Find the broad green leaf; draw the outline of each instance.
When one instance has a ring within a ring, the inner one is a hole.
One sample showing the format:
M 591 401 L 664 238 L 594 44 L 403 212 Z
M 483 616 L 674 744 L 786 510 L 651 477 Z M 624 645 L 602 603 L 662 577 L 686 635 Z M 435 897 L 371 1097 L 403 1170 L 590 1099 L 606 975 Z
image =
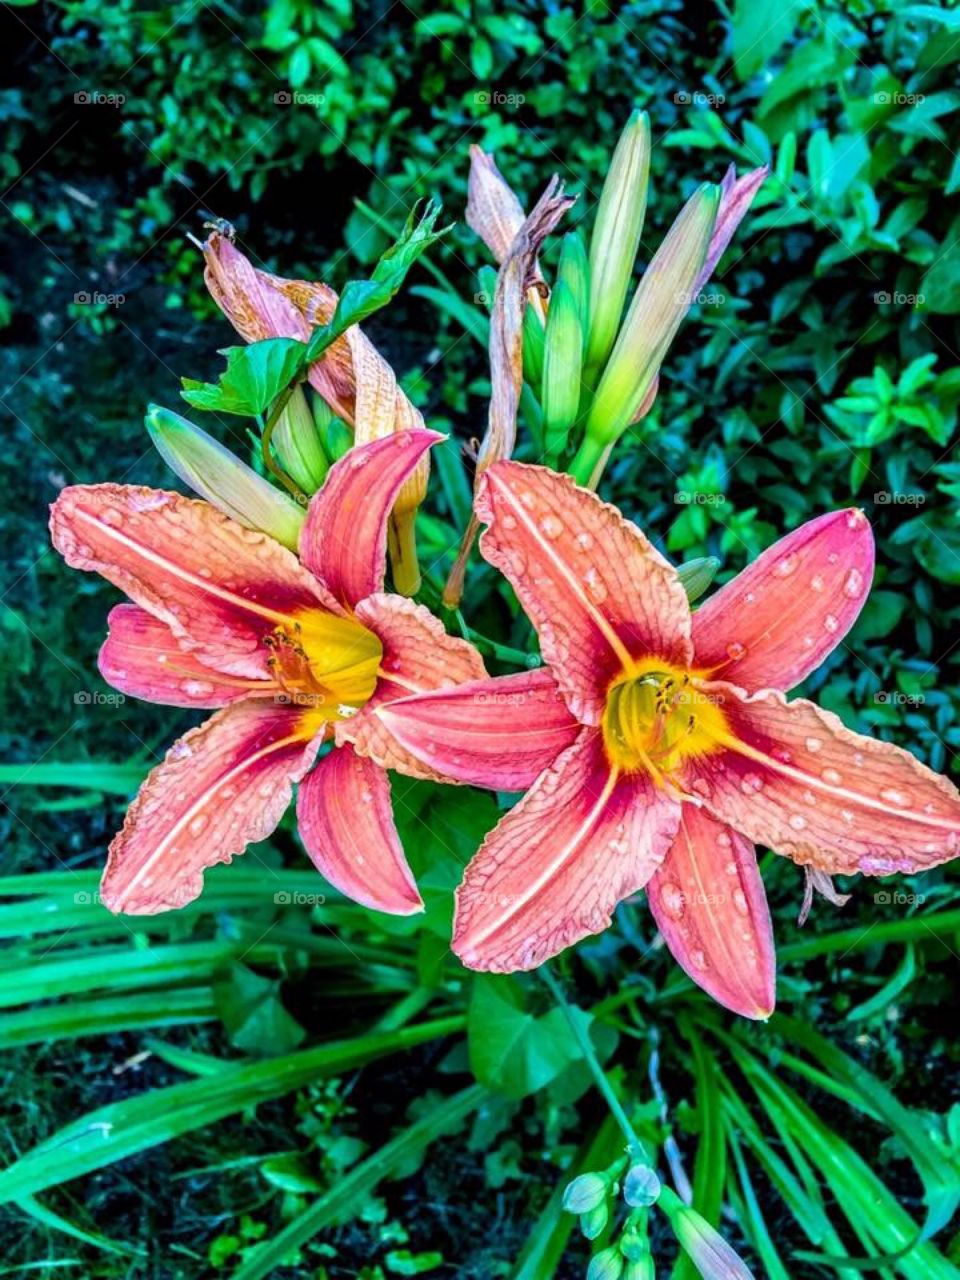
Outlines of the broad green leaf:
M 195 408 L 243 416 L 254 417 L 264 412 L 281 392 L 292 382 L 305 366 L 306 344 L 290 338 L 270 338 L 241 347 L 231 347 L 220 351 L 227 358 L 227 368 L 221 374 L 216 384 L 203 383 L 183 377 L 182 397 Z

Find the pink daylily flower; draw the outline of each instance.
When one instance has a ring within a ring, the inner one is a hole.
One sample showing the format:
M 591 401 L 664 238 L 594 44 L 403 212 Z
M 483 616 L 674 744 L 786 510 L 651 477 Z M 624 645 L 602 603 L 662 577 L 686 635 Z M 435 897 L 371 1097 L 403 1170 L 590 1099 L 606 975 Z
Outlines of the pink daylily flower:
M 856 734 L 812 702 L 783 696 L 821 663 L 851 628 L 867 595 L 875 562 L 872 533 L 861 511 L 837 511 L 812 520 L 776 543 L 692 614 L 677 573 L 635 525 L 587 490 L 544 468 L 502 461 L 489 469 L 477 501 L 484 557 L 506 574 L 536 629 L 548 668 L 389 703 L 375 714 L 405 747 L 432 768 L 458 781 L 528 792 L 487 837 L 458 889 L 453 949 L 469 967 L 497 972 L 533 968 L 576 941 L 608 927 L 615 904 L 644 887 L 665 943 L 690 977 L 726 1007 L 749 1017 L 766 1018 L 775 1003 L 775 963 L 771 924 L 753 843 L 761 843 L 820 873 L 883 875 L 924 870 L 960 853 L 960 793 L 900 748 Z
M 127 695 L 175 706 L 219 709 L 178 741 L 145 781 L 110 849 L 102 884 L 103 901 L 111 910 L 145 914 L 183 906 L 201 893 L 204 869 L 233 857 L 275 830 L 298 782 L 297 817 L 303 845 L 320 872 L 350 898 L 395 915 L 420 911 L 423 905 L 394 826 L 387 766 L 421 779 L 438 775 L 411 756 L 373 715 L 375 708 L 395 698 L 484 676 L 483 660 L 470 644 L 449 636 L 426 608 L 384 590 L 386 525 L 396 495 L 440 435 L 421 430 L 402 432 L 351 451 L 335 465 L 309 506 L 297 557 L 263 533 L 243 527 L 205 502 L 142 487 L 107 484 L 64 488 L 51 510 L 51 539 L 71 566 L 101 573 L 133 601 L 113 608 L 99 666 L 105 679 Z M 314 764 L 322 743 L 334 748 Z

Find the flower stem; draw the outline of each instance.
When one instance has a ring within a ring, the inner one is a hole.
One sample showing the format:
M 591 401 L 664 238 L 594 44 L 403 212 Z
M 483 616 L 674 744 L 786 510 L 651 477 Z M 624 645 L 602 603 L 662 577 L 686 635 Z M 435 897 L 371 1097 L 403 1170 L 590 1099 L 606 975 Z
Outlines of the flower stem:
M 295 384 L 291 384 L 276 397 L 262 430 L 261 443 L 261 455 L 265 467 L 304 508 L 309 501 L 308 497 L 300 488 L 277 464 L 271 452 L 271 441 L 274 430 L 282 413 L 293 393 Z
M 538 972 L 566 1017 L 572 1032 L 580 1047 L 584 1061 L 605 1101 L 626 1139 L 631 1159 L 652 1165 L 652 1161 L 610 1083 L 598 1059 L 586 1028 L 578 1019 L 566 999 L 561 986 L 545 963 Z
M 609 455 L 610 447 L 586 434 L 569 468 L 569 472 L 579 485 L 595 489 Z
M 399 594 L 410 597 L 414 596 L 421 587 L 421 578 L 417 552 L 415 532 L 416 508 L 403 511 L 393 511 L 388 522 L 388 547 L 394 587 Z

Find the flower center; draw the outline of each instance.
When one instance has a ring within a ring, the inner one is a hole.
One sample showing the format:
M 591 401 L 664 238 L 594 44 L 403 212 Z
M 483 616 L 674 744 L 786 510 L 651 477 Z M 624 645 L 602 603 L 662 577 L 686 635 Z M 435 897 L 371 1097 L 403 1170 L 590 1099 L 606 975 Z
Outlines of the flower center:
M 383 650 L 379 637 L 352 618 L 341 617 L 318 610 L 310 610 L 302 613 L 294 623 L 280 625 L 264 639 L 271 652 L 268 664 L 275 679 L 290 700 L 306 709 L 319 722 L 346 718 L 356 713 L 369 699 L 376 686 Z
M 602 723 L 603 740 L 608 758 L 615 767 L 624 772 L 646 771 L 660 784 L 688 758 L 707 754 L 718 749 L 729 732 L 723 711 L 714 699 L 699 688 L 696 673 L 673 667 L 654 659 L 639 665 L 636 669 L 614 681 L 609 688 Z

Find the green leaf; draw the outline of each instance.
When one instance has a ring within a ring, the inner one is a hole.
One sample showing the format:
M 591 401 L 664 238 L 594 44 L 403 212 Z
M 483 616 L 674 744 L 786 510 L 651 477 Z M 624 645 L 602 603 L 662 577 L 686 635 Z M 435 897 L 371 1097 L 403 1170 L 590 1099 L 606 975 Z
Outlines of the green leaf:
M 491 1089 L 518 1099 L 543 1088 L 581 1058 L 581 1052 L 563 1011 L 557 1007 L 537 1017 L 526 1011 L 524 992 L 517 980 L 506 976 L 483 976 L 475 979 L 468 1024 L 468 1043 L 471 1067 L 477 1079 Z M 592 1015 L 574 1007 L 574 1013 L 586 1029 L 592 1021 Z
M 0 1172 L 0 1203 L 19 1199 L 96 1170 L 263 1102 L 280 1096 L 315 1079 L 353 1069 L 376 1058 L 460 1031 L 465 1023 L 462 1017 L 447 1017 L 385 1034 L 366 1035 L 254 1064 L 230 1066 L 212 1076 L 162 1088 L 105 1105 L 68 1125 Z
M 215 985 L 214 990 L 218 1012 L 233 1044 L 244 1051 L 262 1056 L 289 1051 L 299 1046 L 305 1037 L 305 1031 L 286 1010 L 280 997 L 280 982 L 260 975 L 239 963 L 230 968 L 229 975 Z
M 265 412 L 277 395 L 291 383 L 305 365 L 306 344 L 290 338 L 271 338 L 242 347 L 231 347 L 220 352 L 227 357 L 227 367 L 215 385 L 186 378 L 182 379 L 184 390 L 180 393 L 188 403 L 199 409 L 253 417 Z

